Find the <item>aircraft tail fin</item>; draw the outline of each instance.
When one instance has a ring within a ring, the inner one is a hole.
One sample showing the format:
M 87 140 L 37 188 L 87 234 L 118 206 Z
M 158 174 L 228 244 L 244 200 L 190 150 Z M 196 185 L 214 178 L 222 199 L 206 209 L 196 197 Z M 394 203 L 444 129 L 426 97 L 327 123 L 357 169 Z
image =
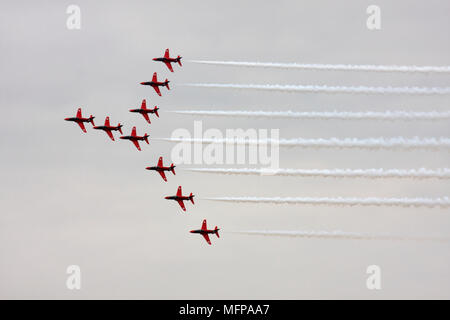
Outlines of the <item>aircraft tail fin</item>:
M 175 169 L 174 171 L 175 165 L 174 167 L 173 162 L 170 167 L 170 169 L 174 176 L 175 174 L 176 176 Z
M 168 78 L 167 80 L 166 78 L 165 83 L 166 83 L 165 86 L 166 86 L 168 90 L 170 90 Z
M 146 134 L 148 133 L 145 133 L 144 137 L 144 141 L 145 140 L 147 144 L 149 144 L 148 137 L 150 136 Z
M 178 64 L 181 66 L 182 66 L 181 61 L 181 59 L 182 57 L 178 55 L 177 60 Z
M 160 109 L 155 106 L 154 111 L 155 115 L 158 117 L 159 117 L 158 110 Z
M 121 135 L 122 134 L 123 136 L 122 130 L 122 126 L 119 122 L 118 127 L 118 129 Z
M 95 126 L 94 121 L 95 116 L 94 118 L 94 116 L 90 115 L 89 122 L 91 122 L 93 126 Z
M 194 196 L 191 191 L 189 198 L 190 196 L 190 202 L 191 200 L 192 204 L 195 204 L 193 199 L 194 197 Z
M 214 231 L 217 237 L 220 238 L 218 230 L 219 231 L 220 230 L 216 225 Z

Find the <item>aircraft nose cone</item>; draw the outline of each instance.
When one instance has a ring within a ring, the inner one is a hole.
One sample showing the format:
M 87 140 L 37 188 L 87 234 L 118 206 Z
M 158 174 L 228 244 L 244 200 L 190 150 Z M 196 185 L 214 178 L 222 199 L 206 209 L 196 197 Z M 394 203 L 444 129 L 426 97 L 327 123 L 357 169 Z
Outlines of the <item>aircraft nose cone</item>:
M 139 83 L 142 85 L 143 85 L 146 83 L 144 82 Z
M 156 58 L 151 59 L 154 61 L 155 61 L 158 59 Z
M 191 230 L 190 233 L 194 233 L 194 230 Z
M 151 169 L 151 167 L 147 167 L 144 169 L 149 170 Z

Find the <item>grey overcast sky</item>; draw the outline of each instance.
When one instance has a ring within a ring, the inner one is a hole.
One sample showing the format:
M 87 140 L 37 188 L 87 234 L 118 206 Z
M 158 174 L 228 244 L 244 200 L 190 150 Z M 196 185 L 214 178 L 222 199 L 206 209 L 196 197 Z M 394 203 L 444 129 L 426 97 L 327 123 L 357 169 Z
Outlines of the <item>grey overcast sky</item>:
M 152 137 L 168 137 L 179 127 L 192 131 L 195 117 L 164 113 L 168 110 L 203 109 L 207 110 L 380 111 L 386 110 L 437 111 L 449 110 L 449 96 L 371 95 L 242 91 L 186 87 L 181 83 L 213 82 L 226 83 L 358 85 L 379 86 L 450 86 L 449 74 L 413 74 L 255 69 L 198 65 L 187 62 L 191 59 L 279 62 L 402 65 L 450 65 L 448 36 L 450 1 L 328 1 L 188 1 L 180 3 L 160 1 L 0 1 L 0 102 L 3 120 L 0 129 L 1 158 L 0 211 L 0 298 L 85 298 L 191 299 L 234 298 L 295 299 L 306 298 L 450 298 L 450 243 L 283 238 L 236 235 L 229 231 L 250 230 L 337 230 L 375 234 L 449 236 L 450 209 L 378 207 L 333 207 L 209 202 L 201 198 L 221 196 L 346 197 L 449 197 L 448 180 L 343 179 L 212 175 L 185 171 L 179 164 L 176 177 L 169 174 L 165 184 L 156 173 L 143 170 L 162 156 L 169 162 L 173 144 L 154 140 L 137 152 L 129 141 L 110 141 L 103 132 L 95 132 L 88 123 L 86 135 L 74 124 L 63 121 L 82 106 L 84 115 L 94 114 L 99 125 L 107 114 L 113 123 L 122 122 L 127 135 L 135 124 L 139 133 L 149 132 Z M 205 129 L 249 128 L 264 129 L 279 128 L 281 138 L 380 137 L 450 137 L 449 121 L 429 122 L 336 121 L 198 117 Z M 440 168 L 449 166 L 449 151 L 314 149 L 289 148 L 280 150 L 280 165 L 284 168 Z M 143 99 L 161 108 L 161 117 L 149 125 L 139 116 L 127 112 Z M 186 215 L 175 203 L 164 200 L 163 196 L 174 194 L 178 186 L 197 195 L 195 207 L 189 203 Z M 188 230 L 199 228 L 203 219 L 222 228 L 221 239 L 212 238 L 212 247 Z M 174 66 L 174 74 L 151 58 L 162 55 L 166 47 L 185 58 L 183 67 Z M 162 98 L 139 82 L 150 80 L 154 71 L 171 81 L 171 91 L 162 88 Z M 382 291 L 366 289 L 367 265 L 380 265 L 382 272 Z M 66 289 L 66 267 L 79 264 L 82 275 L 82 289 L 73 291 Z M 373 3 L 381 7 L 381 30 L 366 29 L 366 8 Z M 73 3 L 81 8 L 81 30 L 66 29 L 66 8 Z

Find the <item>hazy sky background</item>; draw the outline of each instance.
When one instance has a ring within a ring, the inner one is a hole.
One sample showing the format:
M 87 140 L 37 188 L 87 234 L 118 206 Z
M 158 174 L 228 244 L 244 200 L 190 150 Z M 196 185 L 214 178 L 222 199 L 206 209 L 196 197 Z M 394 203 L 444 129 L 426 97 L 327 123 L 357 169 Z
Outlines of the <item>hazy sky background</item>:
M 238 235 L 226 232 L 251 229 L 348 231 L 379 234 L 449 236 L 450 210 L 444 209 L 377 207 L 332 207 L 232 204 L 200 200 L 206 197 L 225 196 L 436 197 L 449 196 L 449 181 L 341 179 L 210 175 L 183 171 L 183 165 L 177 166 L 177 176 L 168 175 L 168 183 L 144 167 L 155 164 L 160 155 L 169 161 L 172 143 L 153 141 L 139 153 L 129 141 L 110 141 L 104 132 L 93 131 L 89 123 L 85 135 L 76 124 L 63 121 L 82 106 L 84 115 L 94 114 L 99 125 L 108 114 L 113 124 L 123 122 L 125 135 L 136 125 L 139 133 L 147 132 L 153 137 L 169 137 L 177 127 L 192 130 L 194 117 L 165 113 L 164 110 L 281 110 L 308 111 L 351 110 L 355 111 L 410 110 L 423 111 L 448 110 L 449 96 L 371 95 L 257 92 L 184 87 L 177 84 L 193 82 L 399 86 L 450 86 L 449 74 L 411 74 L 253 69 L 188 64 L 189 59 L 228 60 L 276 62 L 423 65 L 449 65 L 450 46 L 448 39 L 450 2 L 446 1 L 319 1 L 246 1 L 169 3 L 161 1 L 1 1 L 0 6 L 0 76 L 2 123 L 0 130 L 2 157 L 0 193 L 0 298 L 203 298 L 251 298 L 286 299 L 315 298 L 450 298 L 449 243 L 273 238 Z M 329 121 L 203 117 L 203 128 L 279 128 L 281 138 L 380 137 L 450 137 L 448 122 Z M 285 168 L 439 168 L 449 166 L 449 151 L 382 151 L 292 148 L 280 150 L 280 165 Z M 197 195 L 195 207 L 188 203 L 186 215 L 176 204 L 162 198 L 175 193 L 178 185 Z M 142 99 L 161 108 L 160 118 L 148 125 L 141 116 L 127 112 L 132 107 L 138 107 Z M 172 81 L 172 91 L 162 90 L 162 98 L 138 83 L 150 80 L 154 71 Z M 210 227 L 222 227 L 221 239 L 212 238 L 213 246 L 208 246 L 201 237 L 187 232 L 200 226 L 205 217 Z M 366 268 L 373 263 L 382 268 L 382 291 L 369 291 L 366 287 Z M 382 30 L 372 32 L 366 28 L 366 7 L 372 3 L 381 6 Z M 67 265 L 80 265 L 82 274 L 82 290 L 72 292 L 65 287 Z M 81 7 L 82 30 L 72 32 L 66 28 L 66 7 L 72 3 Z M 182 68 L 174 66 L 175 74 L 151 58 L 163 55 L 165 48 L 184 57 Z

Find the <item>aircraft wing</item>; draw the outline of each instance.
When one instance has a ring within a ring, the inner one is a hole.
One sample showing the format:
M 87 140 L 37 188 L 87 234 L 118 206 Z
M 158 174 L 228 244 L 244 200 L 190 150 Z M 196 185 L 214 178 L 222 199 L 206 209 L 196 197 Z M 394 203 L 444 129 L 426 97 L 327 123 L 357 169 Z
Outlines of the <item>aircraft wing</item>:
M 142 113 L 143 116 L 148 123 L 152 123 L 151 122 L 147 113 Z
M 132 140 L 132 141 L 138 150 L 141 151 L 141 149 L 138 141 L 136 140 Z
M 105 131 L 109 137 L 110 137 L 112 141 L 116 141 L 114 139 L 114 137 L 111 131 L 109 130 L 105 130 Z
M 205 233 L 202 233 L 202 235 L 208 244 L 211 245 L 210 238 L 209 240 L 209 235 Z
M 159 96 L 161 96 L 161 94 L 158 86 L 153 86 L 154 89 Z
M 177 200 L 177 201 L 184 212 L 185 210 L 186 212 L 186 209 L 182 200 Z
M 161 156 L 158 161 L 157 167 L 158 165 L 158 167 L 162 167 L 163 165 L 163 159 Z
M 142 103 L 141 104 L 141 109 L 146 109 L 146 99 L 143 99 Z
M 78 108 L 76 117 L 79 118 L 81 118 L 82 117 L 82 113 L 81 108 Z
M 161 176 L 165 182 L 166 181 L 167 181 L 164 171 L 158 171 Z
M 168 68 L 171 72 L 174 72 L 172 66 L 170 62 L 164 62 Z
M 204 230 L 207 230 L 207 224 L 206 219 L 204 219 L 202 224 L 202 228 L 200 229 Z
M 169 53 L 169 49 L 166 49 L 165 51 L 164 58 L 169 58 L 170 54 Z
M 86 130 L 83 122 L 77 122 L 80 127 L 82 130 L 82 131 L 86 133 Z

